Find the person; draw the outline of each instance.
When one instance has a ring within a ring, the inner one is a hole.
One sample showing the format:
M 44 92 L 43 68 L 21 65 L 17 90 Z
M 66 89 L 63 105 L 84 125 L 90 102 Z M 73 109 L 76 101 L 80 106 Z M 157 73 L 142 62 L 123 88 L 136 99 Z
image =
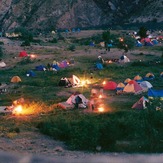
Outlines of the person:
M 104 64 L 104 59 L 100 56 L 98 56 L 97 64 L 98 63 Z
M 127 53 L 128 51 L 128 45 L 126 43 L 124 46 L 124 52 Z

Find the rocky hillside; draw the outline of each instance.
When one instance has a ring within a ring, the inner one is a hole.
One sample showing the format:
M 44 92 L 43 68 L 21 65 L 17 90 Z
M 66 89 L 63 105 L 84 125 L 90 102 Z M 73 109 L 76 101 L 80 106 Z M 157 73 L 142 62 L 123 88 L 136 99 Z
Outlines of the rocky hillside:
M 94 27 L 108 25 L 128 23 L 143 22 L 153 21 L 154 22 L 163 22 L 163 0 L 157 0 L 156 1 L 150 0 L 91 0 L 32 0 L 0 0 L 0 26 L 5 30 L 9 30 L 13 29 L 17 27 L 26 27 L 30 29 L 47 31 L 52 30 L 55 28 L 62 28 L 85 27 Z

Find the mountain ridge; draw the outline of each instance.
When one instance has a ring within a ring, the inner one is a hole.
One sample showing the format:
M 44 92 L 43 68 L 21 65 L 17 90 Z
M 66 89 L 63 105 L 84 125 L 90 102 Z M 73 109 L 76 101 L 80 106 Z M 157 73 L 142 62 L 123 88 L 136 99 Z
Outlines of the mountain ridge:
M 0 26 L 5 30 L 11 30 L 18 27 L 25 27 L 32 30 L 36 29 L 41 31 L 45 31 L 52 30 L 57 28 L 62 29 L 77 28 L 75 27 L 85 28 L 103 26 L 110 26 L 115 24 L 136 23 L 145 23 L 149 21 L 163 23 L 163 4 L 162 0 L 158 0 L 154 2 L 151 0 L 123 0 L 88 0 L 61 0 L 63 1 L 55 0 L 0 0 Z

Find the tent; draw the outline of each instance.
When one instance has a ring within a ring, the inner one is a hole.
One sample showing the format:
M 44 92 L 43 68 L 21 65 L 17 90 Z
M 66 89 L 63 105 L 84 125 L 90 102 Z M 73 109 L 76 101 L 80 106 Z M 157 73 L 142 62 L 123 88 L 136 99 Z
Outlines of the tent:
M 60 68 L 57 64 L 53 64 L 52 67 L 52 69 L 55 69 L 56 71 L 60 70 Z
M 153 87 L 150 82 L 146 81 L 144 81 L 139 84 L 143 90 L 144 91 L 149 91 L 147 90 Z
M 160 78 L 161 76 L 163 79 L 163 72 L 161 72 L 160 74 Z
M 123 84 L 122 82 L 118 84 L 116 90 L 123 90 L 125 86 L 125 84 Z
M 148 97 L 151 98 L 159 98 L 163 99 L 163 90 L 160 90 L 148 89 Z
M 135 81 L 138 82 L 138 83 L 143 81 L 142 77 L 140 75 L 136 75 L 134 78 Z
M 68 64 L 66 60 L 62 61 L 60 64 L 59 62 L 59 67 L 62 68 L 64 68 L 68 66 Z
M 129 78 L 125 79 L 124 84 L 128 84 L 131 80 L 132 79 Z
M 104 90 L 115 90 L 117 87 L 117 83 L 113 81 L 109 81 L 105 83 L 103 87 Z
M 27 57 L 29 55 L 25 52 L 27 51 L 22 51 L 19 53 L 19 57 Z
M 130 60 L 127 56 L 123 55 L 122 55 L 119 60 L 119 63 L 126 63 L 130 62 Z
M 64 77 L 65 78 L 61 78 L 58 84 L 60 86 L 68 87 L 72 87 L 72 84 L 68 78 Z
M 58 106 L 64 109 L 72 109 L 76 107 L 77 108 L 86 108 L 88 105 L 89 100 L 82 94 L 80 93 L 75 93 L 73 94 L 68 98 L 66 102 L 64 102 L 58 103 Z
M 135 80 L 131 80 L 124 88 L 123 91 L 127 93 L 131 93 L 138 94 L 142 92 L 143 90 L 140 86 Z
M 155 39 L 153 39 L 152 42 L 154 45 L 157 45 L 158 43 L 159 42 Z
M 47 68 L 43 65 L 38 65 L 40 66 L 37 66 L 34 68 L 38 71 L 45 71 L 46 69 Z
M 145 46 L 153 46 L 153 43 L 151 42 L 145 42 Z
M 12 83 L 18 83 L 22 81 L 20 77 L 18 76 L 13 76 L 11 80 Z
M 137 41 L 136 46 L 137 47 L 142 47 L 144 45 L 139 41 Z
M 143 96 L 144 97 L 142 97 L 134 104 L 133 104 L 132 108 L 135 109 L 145 109 L 146 107 L 146 103 L 150 101 L 149 100 Z
M 0 68 L 2 68 L 6 67 L 6 63 L 2 61 L 1 63 L 0 61 Z
M 36 75 L 34 71 L 30 70 L 28 72 L 27 70 L 26 76 L 31 77 L 35 77 Z
M 144 78 L 144 80 L 153 80 L 155 77 L 153 73 L 147 73 Z
M 96 67 L 98 70 L 102 70 L 103 69 L 103 65 L 100 63 L 96 63 Z

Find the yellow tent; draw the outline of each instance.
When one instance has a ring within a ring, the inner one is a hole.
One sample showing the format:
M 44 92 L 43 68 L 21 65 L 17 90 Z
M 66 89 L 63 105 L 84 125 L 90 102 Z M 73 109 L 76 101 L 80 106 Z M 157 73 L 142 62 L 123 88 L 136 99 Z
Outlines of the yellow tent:
M 127 83 L 131 81 L 130 77 L 129 79 L 128 77 L 124 82 L 124 83 L 128 84 Z
M 153 78 L 154 74 L 152 73 L 147 73 L 145 77 L 149 77 L 152 76 Z
M 18 76 L 14 76 L 13 78 L 12 76 L 11 82 L 13 83 L 17 83 L 22 81 L 20 77 Z
M 138 75 L 134 77 L 134 80 L 142 80 L 142 77 Z

